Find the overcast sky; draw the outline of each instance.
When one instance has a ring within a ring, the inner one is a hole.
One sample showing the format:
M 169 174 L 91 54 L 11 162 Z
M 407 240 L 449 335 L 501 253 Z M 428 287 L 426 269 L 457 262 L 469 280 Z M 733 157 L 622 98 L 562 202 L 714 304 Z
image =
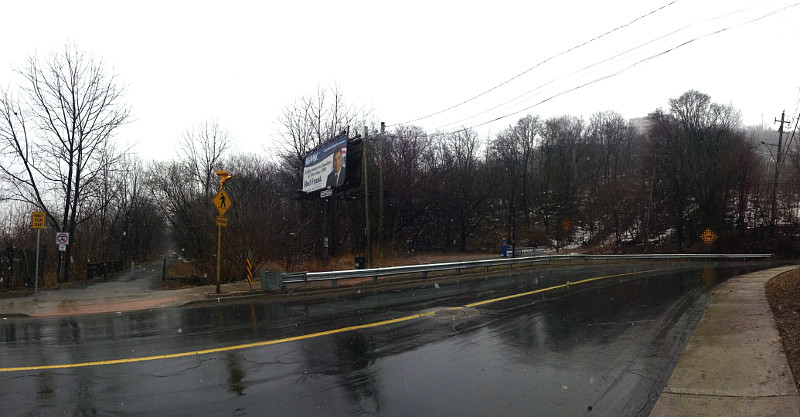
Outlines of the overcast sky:
M 372 110 L 374 121 L 393 125 L 410 121 L 430 131 L 476 126 L 482 137 L 493 134 L 527 114 L 549 117 L 567 114 L 589 118 L 595 111 L 614 110 L 627 118 L 642 117 L 692 88 L 709 94 L 713 101 L 737 106 L 745 124 L 777 128 L 773 121 L 784 110 L 795 119 L 800 98 L 800 4 L 796 0 L 754 1 L 729 0 L 485 1 L 233 1 L 128 1 L 31 1 L 3 2 L 3 39 L 0 51 L 0 86 L 5 89 L 20 82 L 10 68 L 24 66 L 29 55 L 45 56 L 73 41 L 81 50 L 102 59 L 127 87 L 125 101 L 132 107 L 133 121 L 118 131 L 120 142 L 137 144 L 135 149 L 146 159 L 167 159 L 175 156 L 175 144 L 181 133 L 205 120 L 215 119 L 236 138 L 237 152 L 264 153 L 274 149 L 278 140 L 276 122 L 282 110 L 299 97 L 314 94 L 317 89 L 337 85 L 350 105 Z M 422 118 L 478 96 L 473 100 L 432 117 Z

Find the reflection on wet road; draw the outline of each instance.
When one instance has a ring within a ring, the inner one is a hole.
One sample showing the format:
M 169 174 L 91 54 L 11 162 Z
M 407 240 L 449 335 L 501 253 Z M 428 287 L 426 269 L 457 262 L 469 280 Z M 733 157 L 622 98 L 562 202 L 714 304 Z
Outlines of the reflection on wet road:
M 9 319 L 0 324 L 0 414 L 59 413 L 77 414 L 282 415 L 647 415 L 708 303 L 712 286 L 734 275 L 765 268 L 768 264 L 652 264 L 554 268 L 517 272 L 510 276 L 465 280 L 422 289 L 375 291 L 303 302 L 250 301 L 122 314 L 46 319 Z M 655 269 L 659 272 L 641 272 L 513 298 L 505 297 L 586 279 Z M 65 364 L 94 364 L 77 368 L 17 370 L 9 368 Z M 464 306 L 486 300 L 497 301 L 470 307 Z M 155 355 L 177 355 L 157 360 Z

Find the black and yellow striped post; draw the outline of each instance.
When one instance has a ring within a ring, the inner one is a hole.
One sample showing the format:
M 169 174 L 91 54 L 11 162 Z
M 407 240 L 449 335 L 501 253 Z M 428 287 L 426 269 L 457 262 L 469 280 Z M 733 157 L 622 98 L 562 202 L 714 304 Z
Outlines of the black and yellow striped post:
M 248 282 L 252 290 L 253 269 L 252 264 L 252 253 L 249 249 L 248 251 L 248 255 L 246 259 L 247 276 Z

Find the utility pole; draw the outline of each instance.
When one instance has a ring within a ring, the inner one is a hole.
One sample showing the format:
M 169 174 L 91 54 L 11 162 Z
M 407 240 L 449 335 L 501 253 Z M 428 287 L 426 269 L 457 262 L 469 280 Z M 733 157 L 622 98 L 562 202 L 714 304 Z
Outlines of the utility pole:
M 385 123 L 381 121 L 379 156 L 380 165 L 379 176 L 379 242 L 381 253 L 381 258 L 384 258 L 384 245 L 385 241 L 384 230 L 384 153 L 385 131 Z
M 369 221 L 369 202 L 368 179 L 368 159 L 367 155 L 368 145 L 368 128 L 364 126 L 364 131 L 362 155 L 362 159 L 364 178 L 363 177 L 364 191 L 365 217 L 366 250 L 366 254 L 367 268 L 372 268 L 371 245 Z
M 781 117 L 779 129 L 779 137 L 774 178 L 773 189 L 771 199 L 771 220 L 770 224 L 771 230 L 774 236 L 776 219 L 777 190 L 779 177 L 782 164 L 782 143 L 783 127 L 786 122 L 785 119 L 785 110 L 784 110 Z M 774 121 L 779 122 L 776 118 Z

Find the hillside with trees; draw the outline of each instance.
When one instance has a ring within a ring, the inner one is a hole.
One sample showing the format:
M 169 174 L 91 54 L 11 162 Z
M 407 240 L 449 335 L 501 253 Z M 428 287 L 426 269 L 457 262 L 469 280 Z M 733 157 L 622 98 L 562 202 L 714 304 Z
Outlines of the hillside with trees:
M 797 257 L 799 170 L 796 130 L 787 129 L 777 150 L 778 131 L 742 127 L 737 109 L 698 91 L 686 91 L 640 119 L 628 120 L 612 110 L 598 112 L 586 119 L 569 115 L 546 118 L 528 114 L 488 138 L 469 128 L 448 132 L 428 132 L 414 125 L 392 125 L 382 135 L 375 116 L 346 101 L 342 90 L 323 88 L 288 105 L 276 121 L 280 134 L 271 140 L 281 149 L 279 153 L 235 153 L 231 144 L 232 134 L 213 120 L 202 121 L 178 138 L 163 138 L 178 145 L 179 152 L 165 162 L 146 161 L 115 143 L 115 134 L 131 117 L 125 102 L 125 89 L 101 61 L 70 47 L 43 60 L 34 57 L 18 71 L 24 83 L 0 92 L 0 243 L 3 289 L 32 286 L 36 233 L 30 227 L 31 211 L 45 211 L 48 218 L 40 264 L 46 284 L 84 279 L 89 262 L 138 262 L 174 250 L 191 265 L 197 277 L 211 277 L 216 264 L 216 214 L 210 200 L 219 188 L 214 171 L 222 168 L 235 176 L 225 186 L 234 204 L 223 236 L 222 281 L 244 277 L 244 259 L 250 251 L 256 263 L 294 271 L 327 259 L 364 255 L 370 241 L 376 266 L 398 256 L 427 251 L 498 252 L 503 238 L 518 246 L 538 245 L 560 250 L 612 253 L 685 252 L 771 252 L 784 257 Z M 342 132 L 362 138 L 367 156 L 367 176 L 360 187 L 327 198 L 299 198 L 304 156 Z M 50 236 L 63 230 L 72 238 L 62 259 Z M 708 248 L 699 235 L 709 228 L 720 238 Z M 369 240 L 365 235 L 367 216 L 371 226 Z

